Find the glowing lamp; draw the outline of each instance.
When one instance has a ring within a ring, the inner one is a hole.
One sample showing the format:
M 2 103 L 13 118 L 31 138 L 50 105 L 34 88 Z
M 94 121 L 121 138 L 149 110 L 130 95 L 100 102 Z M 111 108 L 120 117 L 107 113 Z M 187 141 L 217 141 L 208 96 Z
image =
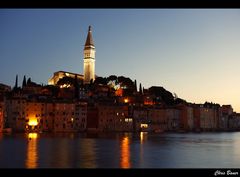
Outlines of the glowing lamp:
M 28 125 L 31 126 L 36 126 L 38 123 L 36 119 L 30 119 Z
M 128 98 L 125 98 L 124 101 L 124 103 L 128 103 L 129 102 Z

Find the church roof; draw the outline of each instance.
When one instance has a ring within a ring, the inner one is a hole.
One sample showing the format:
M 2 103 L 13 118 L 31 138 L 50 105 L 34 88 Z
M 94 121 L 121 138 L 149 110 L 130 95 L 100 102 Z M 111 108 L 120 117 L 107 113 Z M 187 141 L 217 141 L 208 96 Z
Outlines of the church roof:
M 90 46 L 94 46 L 93 38 L 92 35 L 91 26 L 89 26 L 88 33 L 88 35 L 85 43 L 85 47 Z

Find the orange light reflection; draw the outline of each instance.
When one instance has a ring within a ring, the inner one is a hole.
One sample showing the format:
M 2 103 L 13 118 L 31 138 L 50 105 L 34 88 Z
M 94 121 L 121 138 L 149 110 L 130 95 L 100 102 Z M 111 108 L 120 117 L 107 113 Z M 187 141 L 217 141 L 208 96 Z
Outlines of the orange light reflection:
M 28 136 L 27 154 L 26 163 L 26 168 L 37 168 L 38 164 L 37 163 L 38 158 L 37 147 L 37 140 L 38 134 L 36 133 L 29 133 Z
M 121 142 L 121 162 L 120 164 L 121 168 L 130 168 L 130 150 L 129 143 L 129 139 L 128 137 L 124 137 L 122 141 Z

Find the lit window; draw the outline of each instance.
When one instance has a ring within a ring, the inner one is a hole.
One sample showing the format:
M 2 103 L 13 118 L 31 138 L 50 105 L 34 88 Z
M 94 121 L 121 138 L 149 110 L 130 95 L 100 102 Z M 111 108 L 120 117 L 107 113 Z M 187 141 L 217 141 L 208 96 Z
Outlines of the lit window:
M 132 118 L 125 118 L 125 122 L 132 122 Z
M 148 124 L 141 124 L 140 127 L 143 128 L 148 128 Z

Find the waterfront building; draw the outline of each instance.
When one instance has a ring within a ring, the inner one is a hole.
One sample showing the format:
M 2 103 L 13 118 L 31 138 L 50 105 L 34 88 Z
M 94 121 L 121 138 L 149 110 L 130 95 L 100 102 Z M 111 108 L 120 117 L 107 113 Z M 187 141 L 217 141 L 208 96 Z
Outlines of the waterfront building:
M 143 107 L 137 106 L 139 107 L 134 107 L 133 110 L 133 114 L 134 126 L 134 130 L 137 131 L 150 131 L 151 129 L 149 117 L 149 111 L 147 107 Z
M 180 130 L 187 131 L 192 131 L 194 128 L 194 120 L 193 109 L 191 105 L 187 104 L 182 104 L 177 106 L 180 110 L 180 124 L 179 126 Z
M 99 123 L 99 119 L 97 106 L 88 104 L 87 109 L 87 131 L 98 131 Z
M 219 108 L 215 105 L 210 106 L 201 104 L 195 104 L 194 107 L 194 126 L 195 130 L 199 131 L 201 130 L 206 131 L 210 131 L 217 130 L 219 127 Z
M 219 125 L 219 129 L 225 131 L 226 131 L 230 128 L 231 124 L 230 126 L 230 120 L 232 113 L 233 115 L 233 110 L 231 105 L 222 105 L 220 108 Z M 231 122 L 232 124 L 232 119 Z
M 166 113 L 166 120 L 168 121 L 167 126 L 168 124 L 168 130 L 170 131 L 174 131 L 179 130 L 180 120 L 180 110 L 176 108 L 167 108 L 165 109 Z
M 6 107 L 7 121 L 10 127 L 14 131 L 18 131 L 23 132 L 25 129 L 26 122 L 25 121 L 25 111 L 26 101 L 26 97 L 21 95 L 15 95 L 9 99 L 6 99 Z
M 83 102 L 75 102 L 77 103 L 69 102 L 56 102 L 58 103 L 54 103 L 55 110 L 54 115 L 55 115 L 54 120 L 54 129 L 53 127 L 54 132 L 72 132 L 85 131 L 87 126 L 87 104 Z
M 223 115 L 228 115 L 229 117 L 229 115 L 233 114 L 233 109 L 231 105 L 222 105 L 221 107 L 221 111 Z
M 233 112 L 229 117 L 228 125 L 229 125 L 228 129 L 234 131 L 239 131 L 240 129 L 240 113 L 237 113 Z
M 13 131 L 18 132 L 43 132 L 41 131 L 50 132 L 61 132 L 78 131 L 82 131 L 86 130 L 87 118 L 87 102 L 81 102 L 77 101 L 67 100 L 48 98 L 41 95 L 36 95 L 31 97 L 27 97 L 24 95 L 20 95 L 9 97 L 6 101 L 7 118 L 9 125 Z
M 212 108 L 200 107 L 200 128 L 203 130 L 212 130 L 214 127 L 214 110 Z
M 166 114 L 166 109 L 160 108 L 150 108 L 149 111 L 149 118 L 148 118 L 151 123 L 150 125 L 151 129 L 151 130 L 155 131 L 159 131 L 162 132 L 167 130 L 168 128 L 168 122 Z
M 99 125 L 98 129 L 101 131 L 132 131 L 133 129 L 133 118 L 129 116 L 128 111 L 128 106 L 121 105 L 107 104 L 100 104 L 97 106 L 98 110 L 98 117 L 99 122 L 98 125 Z

